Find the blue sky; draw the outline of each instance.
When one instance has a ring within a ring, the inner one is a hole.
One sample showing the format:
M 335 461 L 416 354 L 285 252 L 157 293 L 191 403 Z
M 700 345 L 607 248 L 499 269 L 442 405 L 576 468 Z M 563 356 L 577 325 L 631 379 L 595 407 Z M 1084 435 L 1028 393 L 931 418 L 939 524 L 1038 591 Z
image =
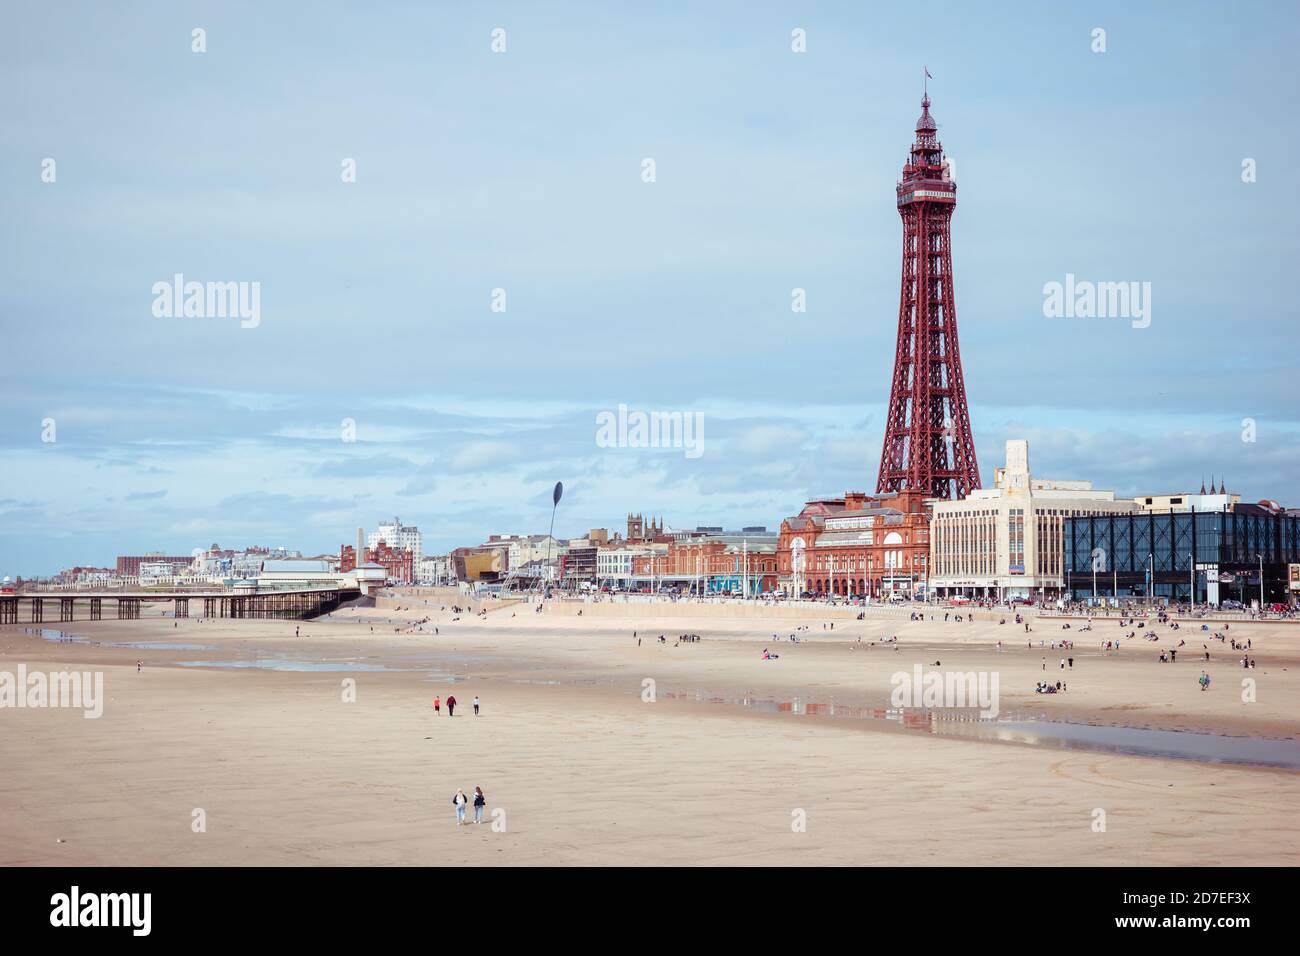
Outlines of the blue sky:
M 330 550 L 394 513 L 424 529 L 429 552 L 477 542 L 492 532 L 545 531 L 553 481 L 567 484 L 556 533 L 620 525 L 627 510 L 663 514 L 671 526 L 777 524 L 808 496 L 874 488 L 897 322 L 901 230 L 893 194 L 918 112 L 924 63 L 941 138 L 958 171 L 952 252 L 962 355 L 982 476 L 990 482 L 1006 438 L 1029 438 L 1033 471 L 1132 494 L 1193 488 L 1214 472 L 1245 497 L 1300 503 L 1295 322 L 1297 11 L 1288 3 L 936 4 L 925 18 L 901 5 L 845 3 L 405 3 L 289 5 L 138 2 L 8 6 L 0 17 L 0 262 L 0 399 L 0 572 L 38 574 L 150 549 L 179 553 L 214 542 Z M 1043 317 L 1043 287 L 1066 277 L 1152 283 L 1152 324 Z M 596 446 L 595 416 L 618 407 L 704 413 L 706 453 Z M 260 282 L 261 322 L 153 316 L 151 287 L 178 272 L 193 280 Z M 808 312 L 790 312 L 794 287 L 807 289 Z M 807 53 L 790 51 L 792 29 L 807 30 Z M 206 29 L 207 53 L 191 52 L 193 28 Z M 507 290 L 506 312 L 490 310 L 494 288 Z M 356 183 L 341 182 L 341 162 L 356 160 Z M 56 182 L 41 182 L 43 159 L 56 160 Z M 506 53 L 491 52 L 496 27 L 506 30 Z M 1246 158 L 1256 160 L 1257 182 L 1241 182 Z M 1242 419 L 1256 420 L 1256 441 L 1242 441 Z M 643 159 L 655 159 L 656 182 L 642 182 Z M 339 439 L 346 418 L 356 420 L 356 442 Z M 57 441 L 42 442 L 42 420 L 54 419 Z M 1091 51 L 1096 27 L 1106 30 L 1106 52 Z

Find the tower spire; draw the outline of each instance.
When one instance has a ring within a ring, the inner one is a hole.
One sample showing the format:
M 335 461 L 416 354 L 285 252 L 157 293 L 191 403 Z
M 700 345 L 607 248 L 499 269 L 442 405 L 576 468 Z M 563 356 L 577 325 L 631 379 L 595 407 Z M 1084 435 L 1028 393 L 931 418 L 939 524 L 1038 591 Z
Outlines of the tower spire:
M 896 354 L 877 487 L 877 493 L 913 489 L 935 498 L 965 497 L 980 484 L 958 345 L 950 245 L 950 221 L 955 205 L 956 186 L 948 172 L 929 101 L 927 83 L 908 161 L 897 187 L 897 205 L 903 226 L 903 258 Z

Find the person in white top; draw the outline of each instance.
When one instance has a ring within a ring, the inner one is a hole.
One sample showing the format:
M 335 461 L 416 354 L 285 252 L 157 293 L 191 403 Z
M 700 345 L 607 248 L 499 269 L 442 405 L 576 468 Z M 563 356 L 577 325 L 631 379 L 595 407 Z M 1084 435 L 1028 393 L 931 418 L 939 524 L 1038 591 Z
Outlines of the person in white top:
M 465 824 L 466 806 L 469 800 L 463 790 L 458 789 L 452 800 L 456 810 L 457 826 Z
M 473 699 L 473 708 L 475 716 L 479 715 L 480 707 L 480 698 L 476 695 Z

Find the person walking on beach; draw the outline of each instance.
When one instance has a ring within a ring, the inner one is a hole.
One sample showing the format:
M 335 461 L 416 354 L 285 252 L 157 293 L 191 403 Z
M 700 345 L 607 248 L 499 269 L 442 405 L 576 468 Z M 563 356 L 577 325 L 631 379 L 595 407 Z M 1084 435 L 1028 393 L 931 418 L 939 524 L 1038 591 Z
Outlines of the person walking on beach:
M 434 699 L 433 704 L 435 711 L 435 716 L 438 716 L 440 713 L 441 701 L 440 696 L 436 695 Z
M 485 807 L 485 797 L 480 787 L 475 786 L 475 794 L 473 802 L 474 810 L 474 824 L 480 824 L 483 822 L 483 815 Z
M 476 695 L 473 699 L 473 710 L 475 715 L 478 716 L 480 711 L 480 698 Z
M 454 716 L 454 708 L 456 704 L 456 699 L 454 695 L 448 697 L 447 702 L 446 700 L 449 717 Z
M 458 789 L 453 797 L 453 801 L 456 811 L 457 826 L 462 826 L 465 822 L 466 806 L 469 800 L 463 790 Z

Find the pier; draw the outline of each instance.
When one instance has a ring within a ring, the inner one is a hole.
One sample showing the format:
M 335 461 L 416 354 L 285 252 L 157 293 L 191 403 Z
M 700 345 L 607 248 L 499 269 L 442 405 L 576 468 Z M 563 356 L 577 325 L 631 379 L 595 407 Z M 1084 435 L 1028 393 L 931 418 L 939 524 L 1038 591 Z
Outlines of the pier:
M 171 603 L 174 618 L 189 618 L 191 602 L 202 600 L 204 618 L 265 619 L 308 619 L 332 612 L 345 602 L 361 596 L 359 589 L 318 589 L 276 590 L 250 593 L 243 591 L 134 592 L 130 593 L 96 592 L 69 593 L 59 592 L 0 594 L 0 625 L 23 622 L 40 623 L 57 621 L 63 623 L 80 619 L 103 620 L 105 603 L 112 605 L 118 620 L 140 619 L 142 606 L 147 603 Z M 78 618 L 78 612 L 85 612 L 86 618 Z

